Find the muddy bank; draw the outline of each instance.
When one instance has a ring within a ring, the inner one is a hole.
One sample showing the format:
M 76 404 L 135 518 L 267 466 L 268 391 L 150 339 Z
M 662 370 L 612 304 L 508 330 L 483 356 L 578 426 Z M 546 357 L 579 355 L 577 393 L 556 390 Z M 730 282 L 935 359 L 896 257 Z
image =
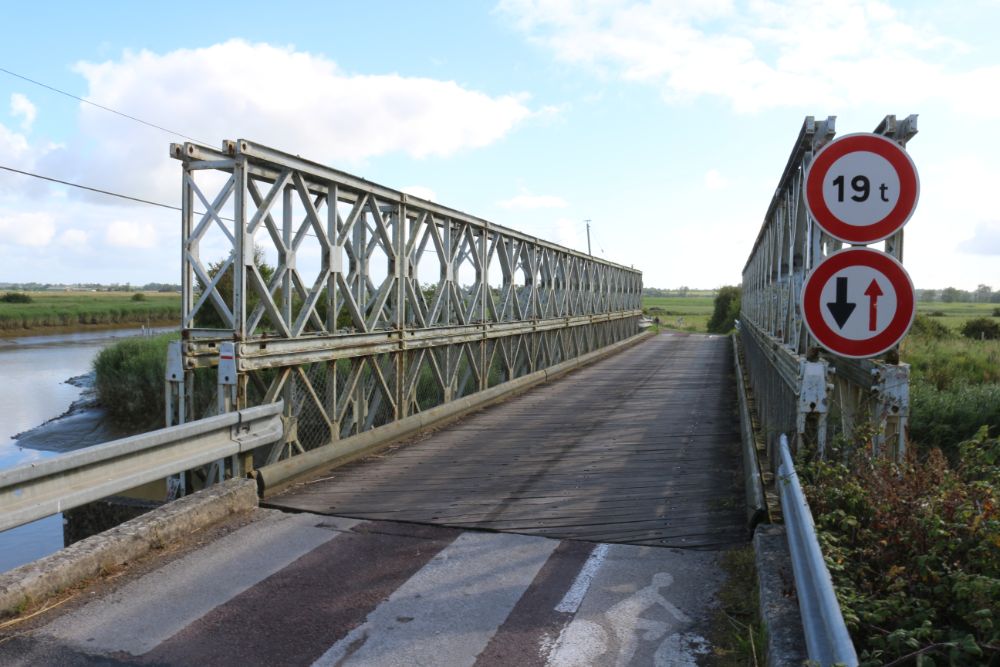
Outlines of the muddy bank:
M 114 426 L 107 417 L 105 410 L 98 404 L 94 387 L 94 372 L 67 379 L 65 383 L 82 389 L 82 394 L 64 413 L 24 432 L 14 435 L 13 439 L 18 447 L 60 453 L 74 450 L 134 434 L 134 432 Z
M 145 328 L 161 330 L 176 330 L 180 328 L 177 319 L 143 321 L 144 325 L 139 321 L 108 324 L 95 324 L 91 325 L 77 324 L 66 326 L 40 326 L 25 328 L 0 328 L 0 340 L 7 339 L 17 339 L 27 337 L 68 334 L 98 333 L 128 330 L 134 332 Z

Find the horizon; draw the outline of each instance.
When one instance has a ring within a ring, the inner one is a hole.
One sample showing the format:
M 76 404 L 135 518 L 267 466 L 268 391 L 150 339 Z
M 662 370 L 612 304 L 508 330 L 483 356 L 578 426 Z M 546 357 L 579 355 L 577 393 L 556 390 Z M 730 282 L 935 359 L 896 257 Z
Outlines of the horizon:
M 907 147 L 920 175 L 921 199 L 907 227 L 905 265 L 915 283 L 973 291 L 981 284 L 1000 286 L 1000 217 L 991 190 L 1000 177 L 1000 138 L 988 130 L 1000 113 L 1000 46 L 988 28 L 1000 22 L 1000 3 L 980 0 L 944 7 L 932 2 L 845 2 L 833 12 L 818 3 L 646 2 L 615 0 L 598 4 L 536 0 L 449 1 L 431 13 L 411 4 L 385 1 L 339 7 L 307 2 L 302 12 L 254 20 L 266 2 L 200 5 L 190 2 L 139 8 L 64 6 L 56 23 L 44 5 L 11 7 L 16 30 L 0 47 L 0 141 L 0 165 L 171 206 L 180 205 L 180 165 L 168 157 L 168 144 L 193 138 L 212 146 L 242 136 L 579 251 L 587 250 L 587 224 L 595 256 L 641 270 L 651 285 L 737 285 L 804 116 L 837 116 L 838 135 L 871 131 L 885 114 L 920 114 L 920 132 Z M 0 171 L 0 280 L 12 282 L 175 282 L 180 278 L 180 213 Z M 160 29 L 185 13 L 201 17 L 182 32 Z M 379 48 L 371 48 L 370 33 L 349 26 L 378 26 Z M 50 35 L 43 50 L 33 36 Z

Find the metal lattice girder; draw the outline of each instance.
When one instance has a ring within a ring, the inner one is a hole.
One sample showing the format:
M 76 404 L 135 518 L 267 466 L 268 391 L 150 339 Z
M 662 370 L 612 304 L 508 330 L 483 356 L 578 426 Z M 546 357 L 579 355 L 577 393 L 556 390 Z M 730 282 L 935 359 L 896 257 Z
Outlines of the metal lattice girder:
M 217 408 L 198 406 L 193 376 L 218 366 L 220 345 L 233 343 L 237 375 L 235 408 L 284 400 L 285 438 L 266 455 L 269 462 L 294 455 L 580 355 L 637 333 L 641 308 L 641 273 L 252 142 L 226 141 L 220 151 L 192 143 L 171 145 L 171 155 L 183 163 L 182 232 L 183 341 L 180 348 L 189 408 L 180 420 L 195 418 Z M 258 260 L 258 247 L 275 260 L 273 270 Z M 319 271 L 307 270 L 307 254 Z
M 803 408 L 814 401 L 802 401 L 804 374 L 802 363 L 824 363 L 828 369 L 826 383 L 818 383 L 814 373 L 809 381 L 813 393 L 820 384 L 826 387 L 827 401 L 841 432 L 849 434 L 855 425 L 867 422 L 877 426 L 876 442 L 891 442 L 900 456 L 905 446 L 904 434 L 908 408 L 908 365 L 898 363 L 895 349 L 883 360 L 817 359 L 825 356 L 808 334 L 800 309 L 800 295 L 805 278 L 824 258 L 841 249 L 843 243 L 825 234 L 808 213 L 803 192 L 806 171 L 816 152 L 835 137 L 835 116 L 820 122 L 809 116 L 804 121 L 743 271 L 740 323 L 744 347 L 757 359 L 749 377 L 753 392 L 787 403 L 781 406 L 764 406 L 772 414 L 798 414 L 788 433 L 798 433 L 800 443 L 809 413 L 815 416 L 817 440 L 821 451 L 825 443 L 826 414 Z M 874 131 L 903 145 L 917 133 L 917 117 L 913 115 L 898 123 L 895 116 L 886 116 Z M 901 261 L 903 245 L 902 229 L 884 242 L 884 251 Z M 774 388 L 783 383 L 792 393 L 783 394 Z

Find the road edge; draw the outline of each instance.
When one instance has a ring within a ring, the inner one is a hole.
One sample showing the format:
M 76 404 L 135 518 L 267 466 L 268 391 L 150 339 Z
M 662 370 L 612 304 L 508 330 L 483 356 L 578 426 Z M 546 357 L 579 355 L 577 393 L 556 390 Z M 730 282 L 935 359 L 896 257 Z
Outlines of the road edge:
M 0 574 L 0 618 L 19 615 L 29 608 L 62 591 L 103 574 L 234 514 L 250 511 L 258 507 L 257 486 L 252 479 L 233 479 L 169 503 L 102 533 L 87 538 L 40 559 Z

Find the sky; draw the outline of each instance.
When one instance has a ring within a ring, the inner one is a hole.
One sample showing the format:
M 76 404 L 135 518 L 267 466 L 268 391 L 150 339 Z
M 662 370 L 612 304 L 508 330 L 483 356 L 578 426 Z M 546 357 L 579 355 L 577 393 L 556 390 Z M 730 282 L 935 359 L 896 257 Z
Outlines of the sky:
M 226 139 L 246 138 L 585 252 L 589 219 L 593 254 L 642 270 L 645 286 L 711 288 L 737 283 L 804 118 L 835 116 L 838 134 L 872 131 L 886 114 L 919 114 L 919 133 L 907 147 L 920 175 L 921 198 L 907 226 L 904 263 L 918 288 L 1000 286 L 1000 209 L 994 199 L 1000 180 L 1000 39 L 1000 0 L 885 2 L 798 2 L 703 0 L 565 0 L 300 2 L 280 12 L 272 2 L 95 2 L 7 3 L 0 31 L 0 68 L 131 116 L 147 126 L 0 71 L 0 165 L 175 206 L 180 204 L 181 164 L 168 157 L 169 143 L 193 139 L 217 148 Z M 180 282 L 180 212 L 68 188 L 0 170 L 0 282 Z

